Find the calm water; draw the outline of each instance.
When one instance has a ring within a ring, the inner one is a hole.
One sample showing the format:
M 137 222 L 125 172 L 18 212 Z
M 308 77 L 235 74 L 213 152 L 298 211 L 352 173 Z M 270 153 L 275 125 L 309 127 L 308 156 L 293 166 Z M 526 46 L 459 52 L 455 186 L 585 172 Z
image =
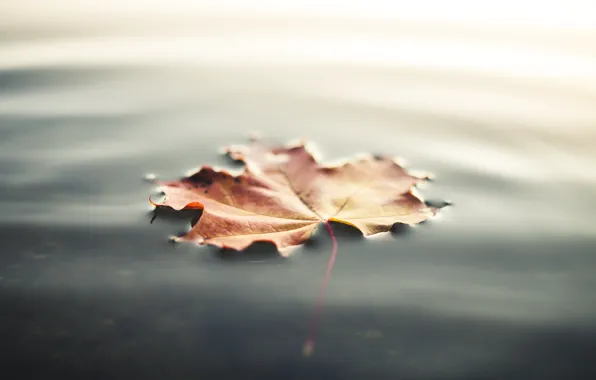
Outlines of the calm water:
M 596 48 L 596 11 L 590 3 L 556 2 L 538 10 L 508 1 L 493 9 L 474 9 L 463 4 L 428 8 L 418 5 L 323 5 L 308 1 L 291 6 L 259 1 L 251 8 L 228 1 L 217 7 L 160 1 L 103 2 L 99 9 L 71 0 L 56 0 L 50 5 L 28 1 L 0 6 L 0 340 L 4 353 L 4 371 L 14 371 L 13 379 L 49 376 L 108 379 L 222 378 L 226 375 L 281 379 L 438 379 L 587 378 L 596 375 L 593 353 L 596 348 L 596 226 L 592 220 L 596 209 Z M 175 178 L 203 164 L 229 165 L 218 150 L 229 143 L 243 143 L 252 130 L 277 143 L 303 137 L 315 141 L 324 159 L 331 161 L 363 152 L 395 154 L 405 158 L 409 167 L 433 172 L 437 179 L 421 190 L 428 199 L 453 201 L 454 205 L 426 224 L 368 240 L 346 227 L 336 226 L 340 246 L 314 357 L 302 358 L 301 347 L 332 242 L 323 230 L 288 260 L 278 259 L 269 246 L 257 246 L 242 254 L 168 243 L 168 236 L 187 230 L 190 216 L 159 215 L 152 225 L 147 197 L 155 191 L 142 177 L 151 172 L 164 179 Z

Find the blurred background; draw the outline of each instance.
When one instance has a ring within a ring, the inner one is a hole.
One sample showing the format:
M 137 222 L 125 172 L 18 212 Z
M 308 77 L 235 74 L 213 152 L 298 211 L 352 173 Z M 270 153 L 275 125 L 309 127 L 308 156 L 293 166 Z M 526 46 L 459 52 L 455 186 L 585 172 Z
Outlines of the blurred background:
M 249 378 L 458 378 L 587 378 L 596 372 L 590 353 L 596 349 L 596 228 L 592 218 L 596 209 L 596 2 L 592 1 L 443 1 L 103 0 L 20 0 L 0 3 L 0 303 L 0 344 L 18 378 L 45 375 L 112 378 L 191 378 L 242 374 Z M 168 245 L 167 237 L 187 229 L 191 216 L 160 215 L 153 224 L 147 198 L 155 189 L 141 178 L 151 172 L 164 179 L 175 178 L 200 165 L 229 165 L 218 149 L 232 143 L 242 143 L 254 131 L 277 144 L 302 137 L 313 141 L 328 162 L 365 152 L 403 156 L 409 167 L 433 172 L 437 180 L 420 190 L 429 200 L 455 202 L 429 223 L 370 240 L 338 225 L 339 255 L 331 282 L 315 355 L 306 361 L 300 354 L 318 287 L 332 245 L 323 230 L 288 260 L 278 259 L 270 247 L 257 245 L 245 253 L 221 252 L 212 248 Z

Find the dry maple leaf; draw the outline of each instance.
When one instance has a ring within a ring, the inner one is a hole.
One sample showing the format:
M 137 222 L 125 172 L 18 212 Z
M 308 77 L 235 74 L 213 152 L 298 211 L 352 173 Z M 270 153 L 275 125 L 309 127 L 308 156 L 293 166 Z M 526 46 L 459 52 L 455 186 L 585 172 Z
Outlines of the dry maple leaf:
M 428 178 L 410 174 L 392 157 L 366 157 L 335 166 L 325 166 L 316 161 L 304 144 L 281 147 L 268 147 L 255 140 L 248 146 L 233 146 L 226 150 L 233 159 L 246 163 L 243 173 L 237 176 L 205 166 L 194 174 L 176 181 L 158 182 L 166 196 L 159 206 L 167 206 L 176 210 L 187 209 L 202 209 L 203 213 L 199 220 L 187 234 L 176 239 L 238 250 L 243 250 L 256 241 L 272 242 L 283 255 L 289 254 L 289 250 L 305 242 L 320 223 L 340 222 L 357 228 L 366 236 L 389 231 L 395 223 L 414 225 L 435 214 L 437 209 L 426 205 L 419 195 L 415 195 L 415 185 Z
M 333 246 L 310 325 L 310 334 L 304 345 L 304 354 L 309 355 L 313 352 L 316 333 L 327 285 L 337 252 L 337 241 L 330 226 L 331 221 L 347 224 L 357 228 L 366 236 L 389 231 L 396 222 L 413 225 L 421 222 L 436 213 L 437 208 L 427 206 L 420 196 L 415 194 L 416 185 L 428 178 L 411 174 L 392 157 L 366 157 L 335 166 L 320 165 L 304 144 L 282 147 L 268 147 L 255 140 L 250 146 L 228 147 L 227 152 L 232 158 L 245 164 L 244 171 L 237 176 L 205 166 L 195 173 L 178 181 L 158 182 L 166 196 L 161 204 L 152 203 L 156 206 L 167 206 L 176 210 L 189 209 L 203 209 L 202 216 L 187 234 L 176 239 L 238 250 L 243 250 L 256 241 L 272 242 L 282 254 L 287 255 L 290 248 L 300 245 L 308 239 L 320 223 L 324 223 L 332 237 Z

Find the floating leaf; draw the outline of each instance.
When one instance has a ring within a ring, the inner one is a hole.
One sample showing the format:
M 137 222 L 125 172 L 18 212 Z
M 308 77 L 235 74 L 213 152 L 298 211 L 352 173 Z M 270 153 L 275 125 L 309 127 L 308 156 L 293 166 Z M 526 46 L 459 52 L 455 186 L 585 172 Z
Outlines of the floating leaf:
M 195 173 L 179 180 L 159 183 L 166 197 L 160 205 L 176 209 L 202 209 L 203 213 L 200 219 L 189 232 L 177 240 L 214 245 L 219 247 L 242 250 L 257 241 L 271 242 L 284 254 L 307 240 L 319 224 L 332 221 L 346 224 L 357 228 L 366 236 L 389 231 L 396 222 L 412 225 L 423 221 L 435 213 L 437 209 L 426 205 L 415 192 L 415 185 L 427 178 L 410 174 L 391 157 L 366 157 L 335 166 L 325 166 L 316 161 L 304 145 L 270 148 L 257 141 L 248 146 L 230 147 L 227 152 L 232 158 L 246 164 L 243 173 L 237 176 L 205 166 Z
M 377 156 L 364 157 L 333 166 L 320 164 L 303 144 L 270 148 L 257 140 L 246 146 L 234 146 L 227 149 L 229 156 L 245 165 L 242 173 L 236 175 L 204 165 L 198 172 L 176 181 L 158 182 L 165 196 L 163 203 L 153 205 L 169 207 L 175 210 L 202 209 L 202 216 L 189 232 L 176 239 L 238 250 L 243 250 L 256 241 L 272 242 L 283 255 L 288 255 L 291 249 L 305 242 L 311 235 L 319 224 L 325 224 L 332 238 L 333 247 L 311 327 L 311 335 L 304 347 L 305 354 L 310 354 L 314 346 L 314 336 L 327 284 L 337 251 L 337 243 L 329 222 L 343 223 L 357 228 L 366 236 L 390 231 L 395 223 L 412 225 L 422 222 L 437 212 L 438 208 L 428 206 L 416 192 L 416 185 L 428 178 L 410 173 L 393 157 Z

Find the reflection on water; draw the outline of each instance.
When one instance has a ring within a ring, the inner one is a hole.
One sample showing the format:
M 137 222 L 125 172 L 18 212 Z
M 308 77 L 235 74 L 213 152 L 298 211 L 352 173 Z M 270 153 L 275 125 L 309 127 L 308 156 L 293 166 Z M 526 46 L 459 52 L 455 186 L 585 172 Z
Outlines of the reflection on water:
M 214 353 L 230 356 L 227 365 L 287 377 L 287 367 L 305 375 L 315 373 L 358 378 L 359 374 L 399 375 L 415 377 L 518 376 L 542 368 L 542 375 L 594 372 L 583 353 L 594 349 L 595 227 L 591 220 L 594 212 L 596 120 L 596 4 L 588 1 L 499 2 L 489 6 L 465 1 L 447 2 L 277 2 L 103 1 L 99 6 L 77 0 L 27 1 L 0 4 L 0 223 L 6 251 L 0 257 L 0 293 L 17 316 L 5 316 L 2 329 L 16 342 L 16 355 L 28 355 L 43 368 L 47 365 L 46 344 L 67 364 L 89 338 L 101 353 L 118 352 L 102 363 L 115 371 L 120 357 L 135 357 L 133 346 L 147 347 L 147 356 L 155 355 L 185 374 L 222 369 Z M 309 313 L 330 246 L 324 233 L 288 262 L 221 260 L 213 249 L 167 246 L 167 236 L 185 228 L 184 223 L 160 220 L 148 225 L 147 185 L 140 180 L 147 171 L 169 179 L 203 163 L 226 165 L 217 148 L 241 141 L 254 130 L 277 142 L 303 137 L 316 141 L 325 159 L 333 160 L 360 152 L 391 153 L 404 157 L 410 167 L 432 171 L 438 180 L 422 190 L 431 199 L 449 198 L 456 204 L 434 221 L 407 232 L 365 242 L 349 232 L 340 233 L 340 256 L 333 277 L 314 367 L 305 367 L 298 357 Z M 192 351 L 212 364 L 200 369 L 193 364 Z M 130 370 L 141 374 L 147 367 L 131 364 Z M 190 351 L 175 358 L 165 351 Z M 86 369 L 70 365 L 78 375 Z

